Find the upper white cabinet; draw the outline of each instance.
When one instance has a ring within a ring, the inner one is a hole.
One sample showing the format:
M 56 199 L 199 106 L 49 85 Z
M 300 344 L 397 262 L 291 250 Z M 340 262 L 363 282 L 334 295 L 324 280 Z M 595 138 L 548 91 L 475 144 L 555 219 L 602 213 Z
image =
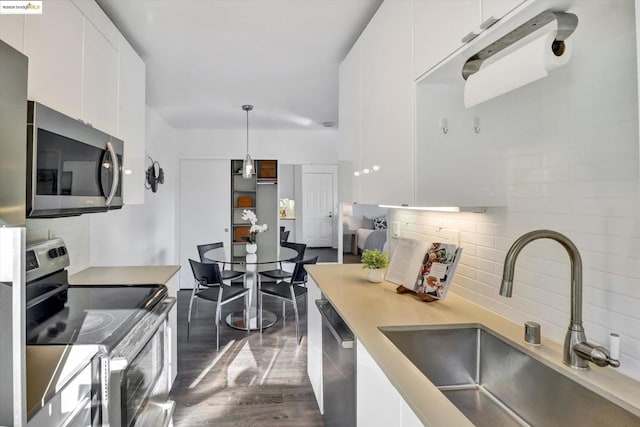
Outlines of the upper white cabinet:
M 383 2 L 362 35 L 361 76 L 362 126 L 361 131 L 361 172 L 365 169 L 369 169 L 369 173 L 361 173 L 360 179 L 361 195 L 359 202 L 373 204 L 381 203 L 396 204 L 413 203 L 413 103 L 415 86 L 412 74 L 412 4 L 408 0 L 398 2 Z
M 341 160 L 351 162 L 352 170 L 343 177 L 353 182 L 351 200 L 341 200 L 342 202 L 379 203 L 411 203 L 413 199 L 413 115 L 414 85 L 412 73 L 412 3 L 408 1 L 396 2 L 384 2 L 380 7 L 340 67 L 340 96 L 339 100 L 341 147 Z M 361 176 L 352 175 L 356 170 Z M 380 168 L 374 172 L 374 165 Z
M 28 88 L 28 98 L 44 104 L 74 118 L 82 118 L 83 22 L 83 14 L 69 1 L 60 0 L 47 2 L 44 6 L 44 13 L 40 15 L 25 15 L 24 52 L 29 57 Z
M 129 44 L 124 37 L 120 36 L 119 49 L 118 114 L 118 137 L 124 141 L 124 163 L 123 188 L 125 204 L 143 204 L 145 192 L 144 184 L 145 174 L 145 138 L 146 121 L 145 116 L 146 112 L 145 70 L 145 64 Z
M 361 42 L 359 39 L 354 45 L 339 67 L 339 124 L 340 148 L 339 159 L 348 166 L 340 169 L 341 174 L 339 178 L 344 191 L 339 202 L 352 202 L 360 199 L 360 180 L 353 177 L 353 172 L 360 169 L 360 155 L 362 116 L 361 87 Z
M 96 128 L 113 135 L 117 134 L 118 86 L 118 51 L 89 20 L 84 18 L 83 70 L 82 89 L 83 113 L 83 120 L 90 123 Z
M 21 52 L 24 52 L 24 21 L 25 17 L 22 15 L 10 15 L 0 15 L 0 39 L 15 49 Z
M 478 31 L 481 20 L 481 7 L 480 0 L 414 0 L 414 17 L 413 21 L 414 35 L 414 75 L 416 79 L 445 58 L 464 44 L 462 40 L 469 33 Z
M 417 79 L 434 66 L 486 29 L 492 23 L 497 21 L 526 0 L 414 0 L 414 18 L 413 22 L 414 34 L 414 77 Z
M 526 0 L 482 0 L 481 4 L 482 10 L 482 22 L 489 22 L 491 18 L 495 19 L 499 19 L 508 13 L 520 4 Z

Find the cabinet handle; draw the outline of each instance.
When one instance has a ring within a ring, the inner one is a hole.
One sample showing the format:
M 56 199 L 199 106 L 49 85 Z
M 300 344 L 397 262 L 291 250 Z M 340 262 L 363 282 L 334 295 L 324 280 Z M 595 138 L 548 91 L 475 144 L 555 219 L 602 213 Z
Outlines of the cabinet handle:
M 480 29 L 484 30 L 490 27 L 500 20 L 492 16 L 491 16 L 480 25 Z
M 478 36 L 478 34 L 477 34 L 472 31 L 463 37 L 461 40 L 462 43 L 467 43 L 469 42 Z

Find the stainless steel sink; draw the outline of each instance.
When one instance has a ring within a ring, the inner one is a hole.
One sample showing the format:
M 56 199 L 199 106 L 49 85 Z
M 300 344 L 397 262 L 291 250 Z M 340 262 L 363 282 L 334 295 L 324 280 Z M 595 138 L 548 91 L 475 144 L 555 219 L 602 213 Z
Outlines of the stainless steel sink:
M 473 325 L 457 325 L 432 327 L 383 327 L 379 328 L 429 380 L 437 386 L 449 400 L 477 426 L 603 426 L 640 426 L 640 418 L 528 355 L 493 332 L 481 326 Z

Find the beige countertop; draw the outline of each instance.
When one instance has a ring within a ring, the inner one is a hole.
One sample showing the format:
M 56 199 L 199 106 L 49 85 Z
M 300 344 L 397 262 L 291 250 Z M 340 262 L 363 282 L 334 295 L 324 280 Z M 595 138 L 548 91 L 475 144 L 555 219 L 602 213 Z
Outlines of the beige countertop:
M 127 285 L 144 284 L 166 284 L 179 270 L 181 266 L 175 265 L 166 265 L 162 266 L 138 266 L 116 267 L 90 267 L 75 274 L 69 277 L 69 284 L 99 285 L 104 284 L 123 284 Z
M 100 349 L 98 345 L 26 345 L 27 411 L 28 418 L 32 417 L 83 368 L 87 366 Z
M 396 326 L 479 323 L 503 336 L 517 345 L 521 350 L 534 356 L 550 367 L 565 374 L 572 379 L 640 417 L 640 383 L 609 368 L 592 367 L 590 371 L 578 371 L 562 364 L 562 345 L 543 338 L 541 346 L 530 346 L 523 341 L 523 325 L 516 324 L 453 293 L 449 293 L 446 300 L 430 303 L 422 302 L 412 295 L 400 295 L 395 292 L 396 285 L 386 282 L 377 284 L 369 283 L 360 264 L 329 265 L 308 265 L 307 269 L 323 293 L 330 301 L 408 404 L 426 426 L 462 426 L 473 425 L 378 329 L 379 326 Z

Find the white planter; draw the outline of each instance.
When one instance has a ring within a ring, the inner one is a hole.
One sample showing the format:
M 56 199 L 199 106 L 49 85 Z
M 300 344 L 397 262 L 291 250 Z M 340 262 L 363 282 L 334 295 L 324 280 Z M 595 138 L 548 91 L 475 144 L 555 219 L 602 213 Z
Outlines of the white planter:
M 255 254 L 257 250 L 257 244 L 253 243 L 247 243 L 246 246 L 246 252 L 249 254 Z
M 382 268 L 378 268 L 380 269 L 367 269 L 368 281 L 371 282 L 375 283 L 379 283 L 383 281 L 386 269 Z

